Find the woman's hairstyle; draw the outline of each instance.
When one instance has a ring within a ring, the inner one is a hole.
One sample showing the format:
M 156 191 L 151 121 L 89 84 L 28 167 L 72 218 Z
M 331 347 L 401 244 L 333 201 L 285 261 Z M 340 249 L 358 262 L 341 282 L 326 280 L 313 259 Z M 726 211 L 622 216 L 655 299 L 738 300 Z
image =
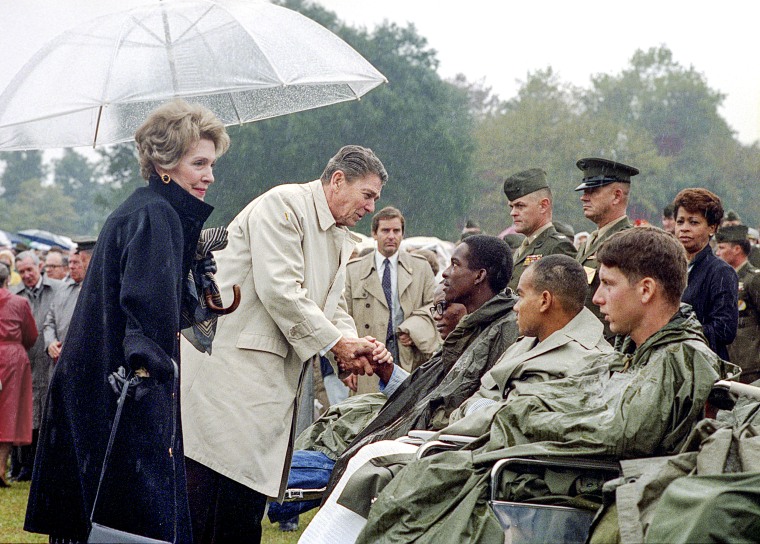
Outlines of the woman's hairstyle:
M 678 303 L 687 285 L 687 259 L 684 247 L 674 236 L 656 227 L 639 227 L 625 230 L 611 236 L 601 247 L 597 254 L 597 260 L 605 266 L 618 268 L 626 277 L 631 285 L 648 276 L 661 285 L 668 301 L 672 303 Z
M 192 146 L 202 139 L 210 139 L 214 144 L 217 158 L 229 149 L 230 140 L 223 123 L 208 109 L 198 104 L 189 104 L 179 98 L 161 106 L 152 112 L 146 120 L 137 130 L 135 136 L 139 158 L 141 174 L 146 181 L 155 171 L 156 166 L 167 171 L 176 167 L 182 158 Z
M 5 287 L 7 282 L 10 275 L 10 271 L 8 267 L 3 263 L 0 263 L 0 288 Z
M 677 217 L 679 208 L 683 207 L 687 211 L 693 213 L 699 212 L 703 214 L 706 219 L 709 226 L 720 225 L 724 212 L 720 198 L 709 190 L 701 188 L 688 188 L 679 192 L 673 201 L 674 213 L 674 217 Z
M 351 182 L 371 174 L 377 175 L 380 179 L 383 185 L 388 181 L 388 175 L 386 169 L 371 149 L 355 145 L 348 145 L 341 148 L 329 161 L 321 177 L 322 184 L 328 183 L 335 172 L 339 170 L 343 172 L 347 180 Z
M 4 250 L 0 250 L 0 256 L 6 256 L 8 260 L 8 264 L 12 267 L 14 266 L 15 262 L 15 257 L 14 252 L 8 249 L 2 249 Z

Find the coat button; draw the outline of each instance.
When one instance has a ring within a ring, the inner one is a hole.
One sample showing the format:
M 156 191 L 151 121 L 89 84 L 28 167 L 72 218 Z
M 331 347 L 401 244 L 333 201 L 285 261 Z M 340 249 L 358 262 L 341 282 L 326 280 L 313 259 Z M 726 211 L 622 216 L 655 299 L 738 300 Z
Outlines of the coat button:
M 371 306 L 371 304 L 370 303 L 366 303 L 365 306 L 366 308 L 370 308 Z
M 370 327 L 370 325 L 369 324 L 365 324 L 365 329 L 369 329 Z

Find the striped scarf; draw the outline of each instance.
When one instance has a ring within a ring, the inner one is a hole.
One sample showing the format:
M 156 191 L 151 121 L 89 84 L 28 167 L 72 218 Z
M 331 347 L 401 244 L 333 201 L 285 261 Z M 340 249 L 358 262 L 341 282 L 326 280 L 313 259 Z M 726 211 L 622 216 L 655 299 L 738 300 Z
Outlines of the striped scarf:
M 202 230 L 199 239 L 196 251 L 195 259 L 186 279 L 184 298 L 182 306 L 181 320 L 182 334 L 199 351 L 211 354 L 213 340 L 215 335 L 218 316 L 207 308 L 204 296 L 204 291 L 210 291 L 215 304 L 219 307 L 223 305 L 213 273 L 197 273 L 195 268 L 214 251 L 224 249 L 227 245 L 228 233 L 225 227 L 216 227 Z

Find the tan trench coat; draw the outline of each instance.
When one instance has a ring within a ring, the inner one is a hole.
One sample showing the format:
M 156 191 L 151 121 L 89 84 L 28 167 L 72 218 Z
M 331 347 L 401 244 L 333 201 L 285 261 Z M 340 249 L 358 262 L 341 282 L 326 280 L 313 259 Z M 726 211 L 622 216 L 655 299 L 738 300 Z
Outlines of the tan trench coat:
M 369 335 L 374 337 L 385 343 L 389 314 L 389 309 L 375 265 L 375 254 L 373 252 L 363 257 L 352 261 L 348 264 L 345 294 L 348 312 L 354 319 L 358 333 L 361 337 Z M 435 279 L 428 261 L 422 256 L 399 251 L 397 283 L 400 303 L 405 317 L 409 317 L 415 309 L 431 307 L 434 297 Z M 379 382 L 377 376 L 358 376 L 357 394 L 377 392 Z M 408 371 L 411 367 L 413 362 L 401 360 L 400 365 Z M 400 350 L 400 356 L 408 355 L 412 352 Z
M 344 297 L 345 267 L 357 238 L 346 229 L 335 225 L 320 180 L 308 183 L 277 186 L 253 201 L 229 224 L 229 242 L 227 248 L 216 254 L 218 268 L 217 281 L 224 297 L 230 297 L 233 284 L 240 284 L 242 293 L 241 303 L 236 311 L 219 319 L 211 357 L 199 352 L 183 339 L 182 352 L 182 416 L 186 455 L 225 476 L 267 496 L 280 498 L 286 486 L 292 448 L 298 393 L 306 364 L 321 350 L 341 337 L 357 337 L 354 324 L 346 309 Z

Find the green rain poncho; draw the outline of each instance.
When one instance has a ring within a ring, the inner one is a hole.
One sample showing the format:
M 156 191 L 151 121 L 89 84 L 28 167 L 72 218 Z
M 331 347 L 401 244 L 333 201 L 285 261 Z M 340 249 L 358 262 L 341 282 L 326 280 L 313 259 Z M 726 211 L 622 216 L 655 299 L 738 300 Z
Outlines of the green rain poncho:
M 699 417 L 714 382 L 726 375 L 726 364 L 708 348 L 698 321 L 688 306 L 682 306 L 668 324 L 636 348 L 628 338 L 615 353 L 603 356 L 599 367 L 585 374 L 537 384 L 513 392 L 500 409 L 487 411 L 491 419 L 489 431 L 466 450 L 444 452 L 409 463 L 382 491 L 371 509 L 368 522 L 357 543 L 386 543 L 499 542 L 503 540 L 503 531 L 487 505 L 489 469 L 496 460 L 505 457 L 540 455 L 585 456 L 620 459 L 671 454 L 679 449 Z
M 609 493 L 615 507 L 608 508 L 593 532 L 591 542 L 613 542 L 619 537 L 622 542 L 683 543 L 756 542 L 760 533 L 760 402 L 742 397 L 732 411 L 719 413 L 719 421 L 708 419 L 700 421 L 678 455 L 658 458 L 621 461 L 623 476 Z
M 339 470 L 361 446 L 367 443 L 404 436 L 410 429 L 429 429 L 438 425 L 437 420 L 448 420 L 448 415 L 479 388 L 481 376 L 491 368 L 501 355 L 519 337 L 515 314 L 512 309 L 517 299 L 507 290 L 496 295 L 473 313 L 465 316 L 445 340 L 442 348 L 423 365 L 414 371 L 385 403 L 383 394 L 358 395 L 330 408 L 322 417 L 300 435 L 296 443 L 296 449 L 310 449 L 320 451 L 333 459 L 343 456 L 337 466 Z

